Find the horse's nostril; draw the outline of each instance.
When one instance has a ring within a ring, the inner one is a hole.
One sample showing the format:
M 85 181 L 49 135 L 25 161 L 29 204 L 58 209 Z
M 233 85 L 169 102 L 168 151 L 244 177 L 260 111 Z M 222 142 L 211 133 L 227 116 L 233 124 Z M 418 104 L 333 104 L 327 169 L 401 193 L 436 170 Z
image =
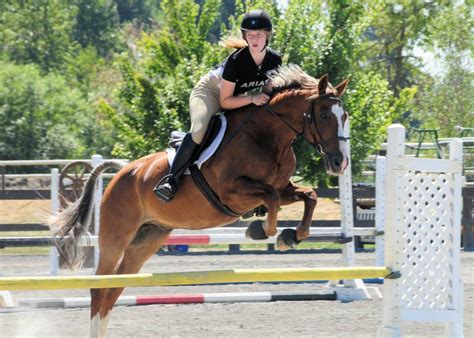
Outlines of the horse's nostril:
M 339 160 L 339 158 L 335 158 L 334 162 L 335 166 L 339 167 L 341 164 Z

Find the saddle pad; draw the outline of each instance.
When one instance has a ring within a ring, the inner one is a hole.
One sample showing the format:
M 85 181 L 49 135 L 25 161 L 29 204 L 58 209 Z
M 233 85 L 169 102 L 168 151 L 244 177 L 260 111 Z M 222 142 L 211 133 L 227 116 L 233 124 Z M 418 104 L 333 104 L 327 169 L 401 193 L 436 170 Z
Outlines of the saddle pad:
M 221 121 L 221 125 L 220 129 L 215 138 L 212 142 L 207 148 L 202 151 L 198 159 L 193 163 L 200 169 L 203 164 L 213 155 L 221 143 L 224 137 L 227 125 L 227 122 L 225 117 L 222 113 L 219 117 Z M 171 166 L 173 162 L 176 152 L 176 150 L 172 148 L 167 148 L 166 153 L 167 151 L 169 165 Z M 186 169 L 184 175 L 189 175 L 190 173 L 189 169 Z

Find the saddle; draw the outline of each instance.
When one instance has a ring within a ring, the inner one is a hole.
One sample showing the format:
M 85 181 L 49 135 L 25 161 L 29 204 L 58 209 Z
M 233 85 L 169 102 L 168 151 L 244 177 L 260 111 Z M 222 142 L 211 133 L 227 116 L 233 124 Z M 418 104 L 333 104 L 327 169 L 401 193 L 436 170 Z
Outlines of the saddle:
M 249 211 L 242 215 L 233 211 L 220 201 L 216 194 L 209 185 L 200 170 L 201 166 L 218 150 L 222 142 L 227 126 L 227 121 L 224 114 L 216 114 L 211 119 L 202 143 L 195 155 L 196 159 L 184 174 L 190 174 L 197 186 L 203 194 L 214 207 L 225 214 L 234 217 L 250 218 L 254 215 L 261 217 L 266 215 L 267 209 L 263 205 L 255 209 Z M 186 133 L 182 131 L 172 131 L 170 139 L 168 143 L 170 149 L 167 150 L 169 162 L 172 163 L 175 153 L 181 144 Z
M 197 158 L 199 158 L 201 153 L 207 148 L 211 145 L 218 135 L 220 130 L 224 126 L 223 135 L 225 133 L 226 125 L 226 120 L 223 114 L 213 115 L 211 119 L 202 143 L 201 144 L 196 154 Z M 172 131 L 170 139 L 168 143 L 169 147 L 173 149 L 177 150 L 181 144 L 186 132 L 180 131 Z M 216 151 L 219 145 L 221 140 L 214 151 Z

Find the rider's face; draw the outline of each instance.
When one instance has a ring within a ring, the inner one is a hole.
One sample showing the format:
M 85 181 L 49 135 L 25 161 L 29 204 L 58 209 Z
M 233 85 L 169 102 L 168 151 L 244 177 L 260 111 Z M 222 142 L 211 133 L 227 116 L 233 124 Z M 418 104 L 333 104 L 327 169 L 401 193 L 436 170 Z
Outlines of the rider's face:
M 248 43 L 250 49 L 252 50 L 256 50 L 260 51 L 261 50 L 265 47 L 265 43 L 267 38 L 267 32 L 263 30 L 250 30 L 245 32 L 245 36 Z

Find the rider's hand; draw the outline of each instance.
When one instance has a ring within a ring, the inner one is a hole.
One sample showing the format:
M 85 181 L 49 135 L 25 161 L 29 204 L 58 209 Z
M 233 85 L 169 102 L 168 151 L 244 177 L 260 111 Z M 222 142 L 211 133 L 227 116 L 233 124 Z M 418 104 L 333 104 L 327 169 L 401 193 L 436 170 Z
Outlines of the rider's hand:
M 269 102 L 270 96 L 264 93 L 260 93 L 260 94 L 252 96 L 251 97 L 251 102 L 256 105 L 259 106 L 263 105 Z

